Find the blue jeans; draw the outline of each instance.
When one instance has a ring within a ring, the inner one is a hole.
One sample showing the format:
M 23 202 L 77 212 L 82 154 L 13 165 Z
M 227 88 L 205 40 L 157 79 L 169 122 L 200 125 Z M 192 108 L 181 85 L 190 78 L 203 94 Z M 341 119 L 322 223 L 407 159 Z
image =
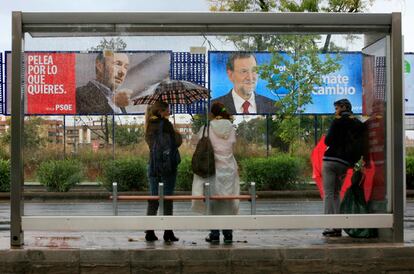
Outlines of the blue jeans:
M 176 178 L 177 173 L 175 172 L 169 176 L 165 176 L 160 178 L 158 177 L 149 177 L 149 181 L 150 191 L 151 195 L 156 196 L 158 195 L 158 185 L 160 182 L 164 183 L 164 195 L 173 195 L 175 190 Z M 159 200 L 148 200 L 147 215 L 157 215 L 159 204 Z M 173 215 L 173 200 L 164 200 L 164 215 Z

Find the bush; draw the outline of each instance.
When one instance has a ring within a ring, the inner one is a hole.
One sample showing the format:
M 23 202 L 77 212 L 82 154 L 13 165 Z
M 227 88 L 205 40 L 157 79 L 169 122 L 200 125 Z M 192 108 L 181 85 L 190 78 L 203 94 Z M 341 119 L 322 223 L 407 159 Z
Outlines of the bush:
M 8 160 L 0 160 L 0 192 L 9 192 L 10 190 L 11 181 L 10 176 L 10 161 Z
M 116 181 L 118 185 L 117 190 L 120 191 L 127 191 L 134 190 L 136 191 L 145 190 L 147 185 L 147 162 L 140 158 L 124 158 L 116 160 L 106 162 L 103 169 L 101 179 L 102 184 L 107 190 L 112 192 L 112 183 Z
M 10 146 L 6 144 L 2 144 L 0 140 L 0 159 L 7 160 L 11 159 L 10 158 Z
M 187 191 L 191 191 L 192 189 L 193 175 L 191 163 L 191 157 L 187 156 L 182 158 L 180 165 L 178 167 L 177 181 L 176 188 L 178 190 Z
M 414 156 L 409 156 L 407 157 L 406 158 L 406 187 L 409 189 L 413 189 L 414 187 Z
M 37 171 L 37 177 L 40 183 L 46 187 L 48 191 L 67 192 L 71 188 L 82 180 L 83 174 L 83 170 L 81 166 L 80 162 L 72 160 L 52 160 L 41 163 Z
M 298 158 L 285 155 L 279 155 L 281 156 L 266 158 L 252 158 L 241 161 L 241 170 L 242 168 L 241 176 L 243 181 L 248 182 L 256 182 L 256 190 L 283 190 L 295 188 L 295 184 L 301 179 L 301 171 L 304 163 Z

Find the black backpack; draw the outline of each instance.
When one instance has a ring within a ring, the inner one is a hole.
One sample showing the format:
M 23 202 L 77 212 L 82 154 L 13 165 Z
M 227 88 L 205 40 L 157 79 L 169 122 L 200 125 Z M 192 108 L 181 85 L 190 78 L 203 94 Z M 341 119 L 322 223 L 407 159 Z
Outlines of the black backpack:
M 194 153 L 192 159 L 192 169 L 193 173 L 203 178 L 207 178 L 215 175 L 215 167 L 214 150 L 209 137 L 209 123 L 206 127 L 204 125 L 203 134 L 197 145 Z M 207 136 L 204 135 L 206 130 L 207 127 Z
M 175 141 L 175 137 L 170 134 L 163 132 L 163 121 L 161 121 L 158 133 L 156 136 L 151 148 L 150 149 L 150 162 L 149 175 L 152 177 L 158 177 L 169 176 L 175 173 L 178 165 L 181 161 L 180 155 Z

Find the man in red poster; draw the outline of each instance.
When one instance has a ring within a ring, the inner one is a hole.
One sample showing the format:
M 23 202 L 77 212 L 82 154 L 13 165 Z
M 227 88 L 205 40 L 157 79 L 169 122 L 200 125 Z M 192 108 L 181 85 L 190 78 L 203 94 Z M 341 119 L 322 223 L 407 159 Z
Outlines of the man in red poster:
M 129 64 L 129 57 L 124 53 L 117 53 L 106 51 L 97 55 L 95 65 L 96 75 L 96 79 L 88 82 L 85 86 L 79 87 L 76 90 L 76 108 L 78 114 L 101 114 L 126 113 L 125 108 L 129 103 L 130 92 L 126 91 L 117 91 L 117 89 L 124 82 L 127 72 Z

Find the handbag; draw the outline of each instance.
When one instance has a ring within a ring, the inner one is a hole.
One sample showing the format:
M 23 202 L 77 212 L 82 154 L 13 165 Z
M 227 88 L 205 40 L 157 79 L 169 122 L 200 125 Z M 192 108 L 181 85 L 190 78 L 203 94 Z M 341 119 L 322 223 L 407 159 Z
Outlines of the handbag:
M 346 192 L 342 201 L 340 205 L 340 214 L 365 214 L 369 213 L 368 206 L 365 200 L 364 192 L 362 186 L 365 180 L 365 176 L 362 170 L 362 167 L 355 165 L 354 172 L 351 179 L 352 183 L 350 187 Z M 349 228 L 344 230 L 350 237 L 361 238 L 370 238 L 378 236 L 378 230 L 374 228 Z
M 195 151 L 192 158 L 192 169 L 193 173 L 203 178 L 207 178 L 215 175 L 215 169 L 214 150 L 209 137 L 209 123 L 206 127 L 204 125 L 203 134 L 197 145 Z M 204 135 L 207 127 L 207 136 Z

